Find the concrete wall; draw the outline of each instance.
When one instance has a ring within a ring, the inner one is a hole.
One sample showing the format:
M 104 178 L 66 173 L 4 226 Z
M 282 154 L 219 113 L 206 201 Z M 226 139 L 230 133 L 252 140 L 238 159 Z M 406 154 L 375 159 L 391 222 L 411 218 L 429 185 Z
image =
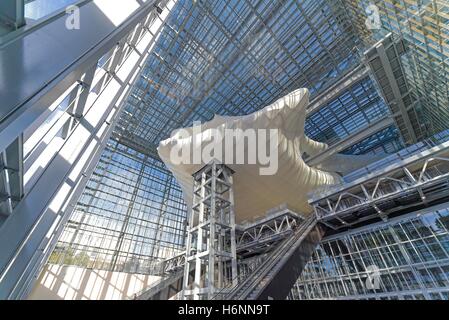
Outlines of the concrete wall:
M 159 279 L 161 277 L 155 276 L 106 271 L 102 270 L 89 269 L 73 266 L 50 265 L 45 267 L 28 298 L 30 300 L 122 300 L 130 298 L 137 293 Z

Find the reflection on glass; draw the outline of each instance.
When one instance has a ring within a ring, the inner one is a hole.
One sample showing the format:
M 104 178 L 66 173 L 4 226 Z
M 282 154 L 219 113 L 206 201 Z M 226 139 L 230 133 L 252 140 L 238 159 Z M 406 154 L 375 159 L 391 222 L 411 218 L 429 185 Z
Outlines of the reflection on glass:
M 78 0 L 25 0 L 25 19 L 31 19 L 35 20 L 40 19 L 53 13 L 57 11 L 64 10 L 67 6 L 78 2 Z

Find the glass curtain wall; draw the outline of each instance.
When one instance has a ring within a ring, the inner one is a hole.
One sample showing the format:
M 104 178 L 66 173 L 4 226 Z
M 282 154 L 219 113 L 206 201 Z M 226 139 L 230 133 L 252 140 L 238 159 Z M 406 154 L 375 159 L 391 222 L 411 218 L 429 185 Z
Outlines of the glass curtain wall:
M 449 209 L 443 209 L 421 215 L 412 214 L 394 222 L 384 223 L 367 227 L 362 230 L 355 230 L 327 238 L 318 246 L 297 282 L 289 295 L 289 299 L 403 299 L 408 300 L 419 299 L 449 299 Z
M 184 223 L 186 215 L 185 205 L 174 179 L 161 162 L 111 139 L 101 158 L 93 175 L 89 181 L 52 254 L 49 259 L 49 263 L 75 265 L 89 268 L 128 272 L 149 273 L 153 261 L 172 256 L 182 251 L 184 244 Z
M 215 115 L 239 115 L 251 113 L 269 104 L 289 92 L 301 87 L 309 88 L 312 100 L 361 63 L 356 48 L 359 40 L 342 5 L 333 0 L 297 1 L 236 0 L 232 1 L 193 1 L 181 0 L 176 3 L 128 99 L 114 134 L 85 190 L 50 259 L 49 263 L 70 264 L 113 270 L 146 272 L 152 261 L 173 255 L 183 248 L 184 222 L 187 214 L 178 185 L 158 158 L 156 148 L 159 142 L 168 137 L 174 129 L 191 125 L 194 120 L 208 121 Z M 375 90 L 370 78 L 366 77 L 343 92 L 307 119 L 306 131 L 312 138 L 332 144 L 347 137 L 355 131 L 388 115 L 387 108 Z M 374 135 L 369 148 L 358 148 L 355 153 L 382 151 L 383 142 L 391 142 L 392 150 L 402 145 L 398 135 Z
M 420 122 L 428 136 L 448 128 L 449 118 L 449 2 L 445 0 L 343 0 L 339 1 L 345 5 L 350 16 L 356 27 L 355 27 L 367 47 L 391 32 L 398 38 L 404 39 L 408 52 L 402 56 L 402 62 L 408 83 L 415 100 L 419 101 L 415 107 L 418 112 L 422 111 L 423 117 Z M 380 24 L 379 28 L 368 29 L 365 23 L 368 16 L 372 16 L 378 14 Z

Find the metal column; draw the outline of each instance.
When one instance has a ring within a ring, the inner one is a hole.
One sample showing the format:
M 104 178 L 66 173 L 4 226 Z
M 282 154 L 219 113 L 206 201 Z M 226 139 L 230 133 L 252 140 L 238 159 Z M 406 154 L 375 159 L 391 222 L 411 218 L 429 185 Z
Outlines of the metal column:
M 187 239 L 186 262 L 184 272 L 183 299 L 192 299 L 196 300 L 211 299 L 216 291 L 237 280 L 236 242 L 235 237 L 235 221 L 232 177 L 233 171 L 228 167 L 216 162 L 212 162 L 193 174 L 194 183 L 193 194 L 193 203 L 189 220 Z M 191 270 L 191 265 L 194 265 L 194 278 L 192 282 L 187 275 Z

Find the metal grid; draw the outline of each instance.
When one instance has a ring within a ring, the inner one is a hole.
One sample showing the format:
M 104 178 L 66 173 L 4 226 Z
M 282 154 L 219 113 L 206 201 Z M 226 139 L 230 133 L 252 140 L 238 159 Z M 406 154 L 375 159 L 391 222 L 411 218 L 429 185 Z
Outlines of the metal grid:
M 331 145 L 348 137 L 358 130 L 384 118 L 391 113 L 376 90 L 371 79 L 366 76 L 363 80 L 353 85 L 340 93 L 338 97 L 321 106 L 319 110 L 313 113 L 308 115 L 305 125 L 305 132 L 311 138 Z M 376 135 L 371 137 L 372 140 L 376 140 L 380 143 L 384 142 L 382 135 Z M 397 146 L 402 148 L 402 145 Z
M 123 118 L 122 125 L 123 134 L 133 133 L 156 146 L 160 140 L 168 137 L 173 129 L 190 125 L 193 120 L 210 120 L 214 114 L 231 115 L 247 114 L 265 106 L 287 92 L 300 87 L 310 88 L 312 96 L 322 91 L 350 70 L 359 60 L 353 52 L 357 39 L 341 8 L 332 1 L 283 2 L 261 1 L 195 1 L 179 1 L 167 26 L 163 31 L 154 49 L 153 55 L 142 73 L 128 105 L 128 116 Z
M 214 114 L 231 115 L 247 114 L 263 107 L 290 91 L 299 87 L 308 87 L 313 97 L 324 92 L 358 65 L 359 59 L 355 51 L 358 39 L 342 7 L 332 0 L 283 2 L 279 1 L 185 1 L 177 2 L 158 37 L 151 54 L 128 98 L 112 139 L 86 189 L 49 262 L 137 272 L 149 272 L 156 259 L 176 254 L 184 234 L 186 213 L 180 190 L 173 178 L 158 159 L 155 149 L 161 139 L 167 138 L 172 130 L 191 124 L 193 120 L 210 120 Z M 388 115 L 386 107 L 375 91 L 370 79 L 366 77 L 346 90 L 323 107 L 323 112 L 332 113 L 333 120 L 326 113 L 326 121 L 317 125 L 307 118 L 307 127 L 314 138 L 330 143 L 346 138 L 356 130 Z M 380 146 L 388 136 L 378 135 L 373 137 Z M 329 134 L 329 127 L 340 127 L 336 135 Z M 321 111 L 318 107 L 312 116 L 319 117 Z M 163 191 L 169 199 L 170 206 L 164 200 Z M 170 219 L 167 215 L 170 210 L 176 211 Z
M 404 145 L 403 140 L 397 127 L 393 125 L 385 129 L 380 131 L 343 151 L 343 153 L 348 154 L 365 154 L 374 153 L 372 154 L 381 153 L 393 153 L 399 150 L 403 149 Z
M 357 230 L 338 235 L 324 240 L 315 251 L 311 259 L 289 295 L 289 299 L 445 299 L 449 299 L 449 209 L 443 209 L 418 216 L 414 214 L 396 221 L 369 226 L 363 230 Z M 381 279 L 375 287 L 374 277 Z
M 356 29 L 368 46 L 381 39 L 389 32 L 404 39 L 408 50 L 402 59 L 408 84 L 415 99 L 420 101 L 421 109 L 423 115 L 420 122 L 428 135 L 447 129 L 447 124 L 449 120 L 449 33 L 449 3 L 444 0 L 421 1 L 417 0 L 390 0 L 386 1 L 356 0 L 342 0 L 355 23 Z M 379 16 L 382 24 L 381 29 L 369 31 L 365 25 L 365 10 L 369 4 L 375 4 L 379 10 Z
M 97 167 L 77 205 L 73 214 L 66 225 L 64 231 L 49 260 L 49 263 L 70 264 L 93 268 L 132 272 L 149 273 L 154 259 L 172 256 L 182 250 L 184 243 L 184 235 L 185 205 L 181 197 L 181 191 L 174 183 L 174 179 L 164 167 L 162 163 L 132 149 L 111 140 L 101 158 Z
M 1 229 L 0 236 L 8 241 L 2 241 L 0 295 L 5 299 L 25 298 L 30 292 L 39 272 L 46 261 L 82 190 L 93 170 L 122 109 L 121 99 L 128 95 L 129 89 L 147 57 L 158 31 L 174 2 L 158 1 L 139 2 L 137 11 L 130 0 L 116 5 L 122 14 L 116 25 L 104 23 L 103 33 L 88 27 L 96 22 L 91 20 L 83 22 L 84 27 L 78 30 L 75 37 L 71 31 L 61 27 L 65 18 L 63 14 L 50 17 L 26 32 L 14 34 L 15 40 L 27 42 L 30 48 L 42 47 L 42 36 L 48 46 L 48 52 L 37 51 L 51 62 L 39 76 L 33 74 L 32 81 L 28 82 L 29 71 L 39 64 L 40 57 L 15 61 L 20 65 L 30 67 L 6 69 L 6 77 L 13 75 L 19 70 L 17 77 L 24 88 L 31 90 L 33 96 L 22 95 L 5 87 L 2 93 L 6 114 L 2 114 L 0 148 L 2 157 L 0 173 L 9 182 L 7 186 L 1 178 L 1 201 L 6 193 L 9 209 L 20 200 Z M 79 8 L 82 15 L 95 16 L 112 8 L 110 2 L 89 2 Z M 13 42 L 6 42 L 3 49 L 8 57 L 23 56 L 23 48 L 14 46 Z M 60 48 L 60 39 L 73 44 L 71 55 L 65 55 L 54 48 Z M 80 260 L 86 261 L 86 253 L 77 251 L 73 254 Z M 118 238 L 126 240 L 126 232 Z M 74 245 L 83 246 L 85 242 L 78 242 Z M 164 8 L 155 8 L 156 2 Z M 46 42 L 49 33 L 52 41 Z M 5 115 L 14 121 L 6 120 Z

